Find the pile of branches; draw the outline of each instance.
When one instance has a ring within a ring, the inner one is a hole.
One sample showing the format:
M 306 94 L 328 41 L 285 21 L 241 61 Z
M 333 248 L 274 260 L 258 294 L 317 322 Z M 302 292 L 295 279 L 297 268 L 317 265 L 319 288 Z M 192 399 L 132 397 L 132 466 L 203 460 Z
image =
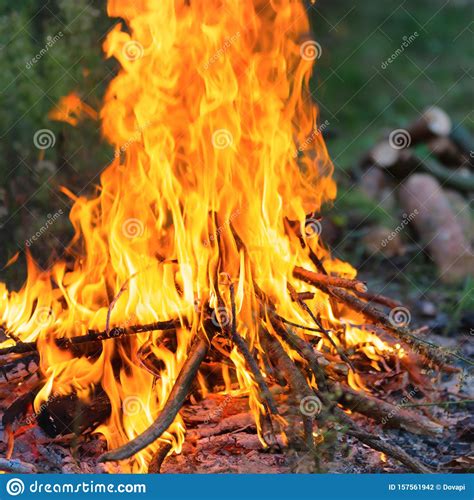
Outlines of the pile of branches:
M 347 351 L 341 334 L 337 344 L 333 337 L 338 332 L 327 330 L 308 304 L 314 297 L 313 289 L 318 289 L 328 296 L 333 311 L 353 310 L 366 319 L 364 327 L 389 342 L 402 345 L 406 354 L 399 358 L 396 351 L 384 360 L 386 367 L 402 367 L 418 385 L 431 386 L 425 372 L 429 368 L 447 372 L 460 371 L 446 360 L 452 354 L 423 339 L 392 317 L 399 304 L 389 298 L 369 292 L 362 281 L 329 275 L 320 259 L 300 238 L 314 266 L 313 270 L 295 267 L 292 278 L 308 285 L 308 291 L 298 293 L 292 284 L 288 284 L 288 294 L 308 318 L 305 324 L 297 324 L 280 316 L 274 303 L 253 283 L 255 296 L 258 302 L 258 350 L 252 348 L 238 330 L 233 279 L 225 280 L 226 294 L 221 293 L 223 284 L 219 280 L 220 273 L 216 273 L 217 306 L 213 310 L 207 305 L 202 309 L 198 332 L 166 402 L 154 423 L 142 434 L 119 448 L 106 453 L 99 459 L 104 462 L 128 459 L 160 438 L 171 425 L 193 390 L 198 371 L 212 359 L 224 364 L 235 346 L 243 357 L 253 377 L 264 410 L 260 416 L 263 437 L 269 446 L 276 446 L 275 432 L 285 432 L 289 446 L 302 448 L 318 455 L 315 429 L 331 428 L 351 435 L 372 448 L 398 460 L 412 471 L 422 473 L 430 472 L 429 468 L 378 432 L 374 434 L 363 429 L 353 416 L 358 412 L 383 426 L 400 428 L 410 432 L 435 436 L 442 434 L 444 426 L 425 415 L 389 402 L 366 391 L 353 390 L 347 383 L 350 373 L 369 377 L 370 361 L 361 350 Z M 109 328 L 102 332 L 89 331 L 87 335 L 54 339 L 59 348 L 71 351 L 78 356 L 97 355 L 104 341 L 121 341 L 138 333 L 161 331 L 160 342 L 176 345 L 176 330 L 187 326 L 179 319 L 144 325 Z M 1 349 L 0 356 L 17 356 L 14 365 L 27 359 L 34 364 L 39 359 L 36 343 L 23 343 L 18 341 L 14 346 Z M 41 376 L 34 389 L 14 403 L 5 413 L 3 422 L 6 429 L 11 429 L 14 421 L 34 398 L 42 383 Z M 94 419 L 81 426 L 79 432 L 85 432 L 110 414 L 110 408 L 102 390 L 97 390 L 95 410 L 84 413 L 94 415 Z M 284 416 L 269 386 L 272 381 L 287 387 L 289 408 Z M 152 353 L 141 350 L 140 355 L 145 368 L 159 376 L 159 362 L 154 364 Z M 161 441 L 153 462 L 155 471 L 170 451 L 171 444 Z M 48 406 L 38 417 L 38 421 L 50 426 L 56 411 Z M 232 233 L 238 248 L 247 254 L 245 246 L 232 227 Z M 316 345 L 322 339 L 334 349 L 317 349 Z M 53 428 L 52 435 L 60 433 L 61 429 Z M 10 442 L 9 450 L 10 456 L 14 446 Z M 219 271 L 225 274 L 221 261 Z M 390 308 L 390 315 L 382 308 Z M 216 244 L 222 244 L 219 237 Z M 230 298 L 226 303 L 224 295 Z

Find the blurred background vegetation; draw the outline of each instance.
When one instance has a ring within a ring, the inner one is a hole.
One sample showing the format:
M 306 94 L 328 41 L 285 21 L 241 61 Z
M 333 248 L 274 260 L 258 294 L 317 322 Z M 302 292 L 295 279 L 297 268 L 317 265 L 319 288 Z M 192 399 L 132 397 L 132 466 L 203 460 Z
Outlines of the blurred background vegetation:
M 394 228 L 398 223 L 398 214 L 381 210 L 356 187 L 359 160 L 366 150 L 377 141 L 384 129 L 402 127 L 415 118 L 426 106 L 437 104 L 447 110 L 456 120 L 472 130 L 472 78 L 469 74 L 474 48 L 468 22 L 472 17 L 472 2 L 468 0 L 427 0 L 363 2 L 354 3 L 347 0 L 318 0 L 309 10 L 313 31 L 322 48 L 321 56 L 316 63 L 312 89 L 321 111 L 321 123 L 328 119 L 327 141 L 330 154 L 334 162 L 339 190 L 338 200 L 327 215 L 330 224 L 326 230 L 337 255 L 349 260 L 353 265 L 376 275 L 381 267 L 396 276 L 397 293 L 408 293 L 414 279 L 418 290 L 434 271 L 429 259 L 422 255 L 392 259 L 390 268 L 384 255 L 371 255 L 369 260 L 361 241 L 371 224 L 381 223 Z M 6 263 L 17 251 L 24 252 L 24 241 L 44 224 L 49 215 L 62 208 L 66 214 L 71 202 L 59 190 L 59 185 L 67 185 L 73 192 L 86 194 L 94 189 L 101 170 L 112 157 L 111 150 L 101 141 L 98 121 L 87 120 L 76 128 L 47 119 L 47 114 L 62 96 L 74 91 L 94 109 L 99 109 L 104 90 L 116 69 L 114 61 L 104 61 L 101 48 L 105 34 L 116 21 L 106 18 L 105 0 L 23 0 L 19 2 L 0 0 L 0 77 L 1 99 L 0 128 L 2 135 L 0 173 L 0 263 Z M 67 217 L 61 217 L 47 236 L 30 248 L 33 254 L 44 267 L 52 256 L 61 254 L 70 234 Z M 466 282 L 460 286 L 446 289 L 445 302 L 448 308 L 474 309 L 472 302 L 472 283 Z M 56 138 L 56 146 L 39 153 L 32 143 L 35 132 L 43 128 L 52 129 Z M 405 39 L 415 32 L 420 35 L 401 55 L 383 70 L 382 65 Z M 23 279 L 22 266 L 17 264 L 2 271 L 1 279 L 18 285 Z M 31 60 L 59 32 L 62 38 L 32 65 Z M 460 307 L 459 292 L 466 301 Z

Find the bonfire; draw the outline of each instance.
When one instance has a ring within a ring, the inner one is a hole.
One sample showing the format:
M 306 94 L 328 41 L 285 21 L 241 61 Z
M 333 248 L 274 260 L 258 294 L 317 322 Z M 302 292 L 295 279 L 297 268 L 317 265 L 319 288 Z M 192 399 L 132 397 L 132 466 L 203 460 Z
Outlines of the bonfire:
M 106 441 L 108 452 L 99 458 L 102 462 L 120 461 L 122 471 L 146 471 L 150 460 L 180 452 L 187 433 L 180 411 L 189 397 L 199 398 L 210 392 L 247 395 L 263 447 L 301 448 L 317 456 L 328 427 L 348 434 L 421 473 L 428 468 L 394 444 L 364 428 L 354 418 L 357 412 L 379 423 L 419 433 L 439 434 L 443 426 L 417 411 L 399 408 L 375 394 L 374 382 L 402 370 L 414 386 L 429 388 L 428 368 L 452 370 L 441 350 L 421 339 L 407 327 L 407 310 L 391 299 L 370 293 L 352 266 L 333 257 L 323 241 L 320 210 L 337 197 L 332 165 L 324 141 L 317 109 L 308 88 L 313 66 L 322 47 L 312 38 L 303 2 L 292 0 L 273 2 L 254 0 L 159 0 L 108 0 L 108 15 L 123 19 L 108 33 L 104 45 L 105 57 L 117 59 L 122 67 L 109 86 L 100 115 L 104 137 L 115 150 L 113 161 L 103 170 L 97 195 L 90 199 L 63 189 L 74 201 L 69 217 L 76 232 L 65 257 L 43 272 L 28 254 L 28 279 L 18 293 L 1 284 L 0 317 L 7 340 L 0 345 L 0 356 L 38 354 L 41 383 L 34 391 L 34 410 L 45 427 L 58 424 L 47 411 L 51 398 L 79 402 L 93 418 L 92 432 Z M 274 385 L 283 386 L 287 398 L 284 410 Z M 203 369 L 211 361 L 219 370 Z

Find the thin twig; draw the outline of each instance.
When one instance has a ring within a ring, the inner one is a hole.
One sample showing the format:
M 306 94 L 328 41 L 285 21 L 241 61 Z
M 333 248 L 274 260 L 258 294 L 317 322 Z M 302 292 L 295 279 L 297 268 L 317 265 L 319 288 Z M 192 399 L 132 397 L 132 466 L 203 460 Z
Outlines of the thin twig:
M 466 404 L 470 404 L 474 403 L 474 399 L 466 399 L 464 400 L 440 402 L 442 401 L 437 402 L 423 403 L 417 403 L 401 404 L 398 406 L 403 407 L 421 407 L 440 406 L 459 405 Z
M 331 344 L 335 349 L 339 355 L 350 367 L 354 372 L 355 370 L 353 364 L 347 356 L 339 346 L 335 342 L 332 338 L 329 331 L 324 328 L 320 320 L 313 313 L 307 304 L 303 300 L 298 299 L 296 291 L 292 285 L 288 281 L 287 285 L 290 295 L 298 304 L 304 311 L 308 313 L 311 318 L 317 325 L 320 328 L 323 335 Z
M 257 363 L 257 362 L 250 352 L 244 339 L 237 333 L 236 318 L 236 310 L 234 286 L 231 282 L 230 287 L 231 306 L 232 314 L 232 322 L 231 335 L 234 343 L 244 357 L 260 390 L 262 397 L 268 408 L 272 414 L 278 415 L 279 413 L 276 403 L 268 387 Z

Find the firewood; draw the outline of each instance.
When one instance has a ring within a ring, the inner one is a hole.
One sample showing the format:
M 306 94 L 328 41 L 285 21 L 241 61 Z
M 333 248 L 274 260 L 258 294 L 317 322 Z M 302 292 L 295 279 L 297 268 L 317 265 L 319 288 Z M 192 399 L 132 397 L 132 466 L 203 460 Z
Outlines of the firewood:
M 408 467 L 411 471 L 418 473 L 431 473 L 432 471 L 418 460 L 406 453 L 403 449 L 396 445 L 389 442 L 387 439 L 380 435 L 374 435 L 364 431 L 361 428 L 357 423 L 339 408 L 335 407 L 335 416 L 345 429 L 346 433 L 353 436 L 374 450 L 382 452 L 391 457 L 397 460 Z
M 420 414 L 408 411 L 399 406 L 389 403 L 370 395 L 355 390 L 344 384 L 333 384 L 331 394 L 339 393 L 338 402 L 345 408 L 364 415 L 388 427 L 392 427 L 401 428 L 413 433 L 418 434 L 435 436 L 443 433 L 443 426 L 432 421 Z
M 354 290 L 360 293 L 367 293 L 367 288 L 366 284 L 358 280 L 326 275 L 318 273 L 296 266 L 293 270 L 293 276 L 304 281 L 311 280 L 311 283 L 319 283 L 328 286 L 332 286 L 350 289 Z
M 172 447 L 171 443 L 167 442 L 161 442 L 158 449 L 154 454 L 148 466 L 148 474 L 160 474 L 161 467 L 169 452 L 171 451 Z
M 314 293 L 312 292 L 300 292 L 297 294 L 299 300 L 312 300 L 314 297 Z
M 383 296 L 385 295 L 375 293 L 368 291 L 364 292 L 360 292 L 356 291 L 356 295 L 361 298 L 369 302 L 374 302 L 392 309 L 397 307 L 401 307 L 402 305 L 400 302 L 389 297 Z
M 414 144 L 428 140 L 434 137 L 447 136 L 452 132 L 453 126 L 452 122 L 448 114 L 442 109 L 436 106 L 428 107 L 417 120 L 407 127 L 407 131 L 411 138 L 411 142 Z
M 430 363 L 434 363 L 441 368 L 447 368 L 450 372 L 452 367 L 446 364 L 445 356 L 438 346 L 429 345 L 416 337 L 408 328 L 398 325 L 391 321 L 387 315 L 378 309 L 369 304 L 364 302 L 344 289 L 335 287 L 329 287 L 322 285 L 320 281 L 311 282 L 312 277 L 311 273 L 299 273 L 301 279 L 319 288 L 327 294 L 332 295 L 356 311 L 361 313 L 367 318 L 382 326 L 395 334 L 399 338 L 418 352 Z
M 213 423 L 209 425 L 201 425 L 189 432 L 189 439 L 192 440 L 204 438 L 225 433 L 234 432 L 239 430 L 251 428 L 256 430 L 255 418 L 250 411 L 228 416 L 221 419 L 216 423 Z
M 383 169 L 395 178 L 403 179 L 414 173 L 420 171 L 428 173 L 433 176 L 445 185 L 463 192 L 470 192 L 474 190 L 474 176 L 471 174 L 462 175 L 442 165 L 433 158 L 426 145 L 420 145 L 416 147 L 416 154 L 412 150 L 404 149 L 396 149 L 388 141 L 384 141 L 375 147 L 372 153 L 373 160 L 379 167 Z
M 2 424 L 4 428 L 10 427 L 16 420 L 20 419 L 25 416 L 28 409 L 33 403 L 41 387 L 39 380 L 33 386 L 33 387 L 24 394 L 15 399 L 15 400 L 4 412 L 2 419 Z
M 38 353 L 34 353 L 24 356 L 20 356 L 15 359 L 10 360 L 9 362 L 2 366 L 0 366 L 0 385 L 5 384 L 9 384 L 18 382 L 27 377 L 36 373 L 39 367 L 39 357 Z
M 405 149 L 395 149 L 388 140 L 384 140 L 375 145 L 370 153 L 371 161 L 377 166 L 389 174 L 390 177 L 402 178 L 412 173 L 416 166 L 409 151 Z
M 380 436 L 376 436 L 360 430 L 350 429 L 346 433 L 355 437 L 363 443 L 375 450 L 383 453 L 397 460 L 408 467 L 411 470 L 416 473 L 426 474 L 433 473 L 430 469 L 398 446 L 383 440 Z
M 399 191 L 400 203 L 406 212 L 416 214 L 412 222 L 420 237 L 421 243 L 426 247 L 439 270 L 441 280 L 445 282 L 455 282 L 463 279 L 474 272 L 474 254 L 466 238 L 447 197 L 438 182 L 430 176 L 425 174 L 416 174 L 408 178 L 401 186 Z
M 474 159 L 472 153 L 474 150 L 474 139 L 472 135 L 462 124 L 456 123 L 450 132 L 449 136 L 452 140 L 464 154 L 466 158 L 470 161 L 472 166 L 474 163 Z
M 267 352 L 270 358 L 275 360 L 277 367 L 282 373 L 286 380 L 290 390 L 290 397 L 293 403 L 292 409 L 300 407 L 302 401 L 306 400 L 317 401 L 317 397 L 311 389 L 303 375 L 296 369 L 294 364 L 287 354 L 278 340 L 274 337 L 266 329 L 262 327 L 261 332 L 261 339 L 262 345 Z M 313 431 L 313 419 L 310 415 L 300 412 L 297 414 L 293 411 L 292 417 L 299 420 L 301 418 L 303 421 L 305 447 L 310 450 L 314 448 Z M 290 426 L 287 432 L 290 431 L 289 440 L 294 446 L 299 447 L 298 437 Z
M 461 166 L 468 161 L 465 155 L 461 152 L 453 141 L 448 137 L 436 137 L 427 143 L 428 148 L 433 155 L 442 163 L 448 166 Z
M 151 426 L 143 433 L 136 438 L 124 445 L 116 449 L 106 453 L 99 458 L 99 462 L 122 460 L 130 457 L 145 448 L 158 439 L 168 428 L 173 422 L 184 403 L 188 395 L 198 371 L 200 365 L 203 361 L 209 349 L 209 344 L 207 339 L 199 338 L 192 347 L 185 363 L 181 369 L 161 413 Z
M 71 433 L 79 435 L 94 429 L 100 424 L 105 422 L 109 417 L 111 413 L 111 406 L 109 398 L 101 388 L 98 388 L 89 396 L 88 401 L 83 401 L 75 393 L 64 396 L 53 393 L 40 407 L 40 411 L 36 417 L 38 424 L 49 437 L 56 437 Z
M 311 369 L 315 375 L 318 386 L 323 390 L 327 390 L 326 376 L 320 365 L 318 358 L 314 352 L 312 346 L 288 329 L 281 325 L 273 319 L 271 319 L 272 325 L 275 331 L 279 336 L 302 356 L 308 363 Z
M 307 312 L 310 317 L 315 323 L 319 328 L 323 336 L 335 349 L 343 360 L 353 369 L 351 361 L 339 346 L 335 342 L 331 336 L 329 331 L 324 328 L 321 322 L 317 316 L 315 316 L 309 307 L 305 302 L 298 299 L 296 291 L 292 285 L 288 281 L 287 287 L 292 297 L 305 312 Z M 299 268 L 301 275 L 305 275 L 306 270 Z M 320 277 L 320 276 L 316 279 L 317 283 Z M 314 274 L 318 273 L 311 273 Z
M 231 282 L 230 286 L 231 306 L 232 315 L 231 322 L 231 326 L 230 330 L 225 322 L 220 325 L 224 332 L 231 330 L 230 331 L 230 335 L 234 344 L 235 344 L 245 360 L 259 388 L 262 398 L 268 409 L 272 414 L 277 415 L 279 414 L 278 408 L 255 359 L 250 352 L 244 339 L 237 333 L 235 295 L 234 286 Z M 224 306 L 222 299 L 219 295 L 218 299 L 220 309 Z
M 322 375 L 321 376 L 322 369 L 318 360 L 312 348 L 301 339 L 290 331 L 276 324 L 274 326 L 276 332 L 293 347 L 306 360 L 317 377 L 318 384 L 322 390 L 333 396 L 338 393 L 337 402 L 346 408 L 360 413 L 386 425 L 391 426 L 400 427 L 412 432 L 419 434 L 435 435 L 442 432 L 442 426 L 431 421 L 422 415 L 414 414 L 384 401 L 369 395 L 358 392 L 343 384 L 336 384 Z M 319 384 L 322 377 L 323 384 Z
M 443 166 L 430 155 L 429 149 L 424 145 L 420 145 L 415 148 L 415 153 L 412 158 L 416 165 L 416 169 L 430 174 L 443 184 L 445 186 L 450 187 L 459 191 L 468 193 L 474 191 L 474 175 L 470 174 L 467 171 L 464 175 L 453 170 Z
M 66 337 L 56 338 L 55 342 L 58 347 L 62 349 L 72 349 L 76 346 L 89 343 L 93 343 L 116 339 L 126 336 L 147 332 L 173 330 L 181 325 L 180 320 L 169 320 L 143 325 L 135 325 L 127 327 L 113 327 L 109 332 L 105 331 L 101 332 L 91 331 L 86 335 L 74 337 Z M 31 342 L 25 343 L 21 342 L 13 346 L 0 349 L 0 356 L 16 353 L 20 354 L 37 352 L 37 346 L 36 342 Z

